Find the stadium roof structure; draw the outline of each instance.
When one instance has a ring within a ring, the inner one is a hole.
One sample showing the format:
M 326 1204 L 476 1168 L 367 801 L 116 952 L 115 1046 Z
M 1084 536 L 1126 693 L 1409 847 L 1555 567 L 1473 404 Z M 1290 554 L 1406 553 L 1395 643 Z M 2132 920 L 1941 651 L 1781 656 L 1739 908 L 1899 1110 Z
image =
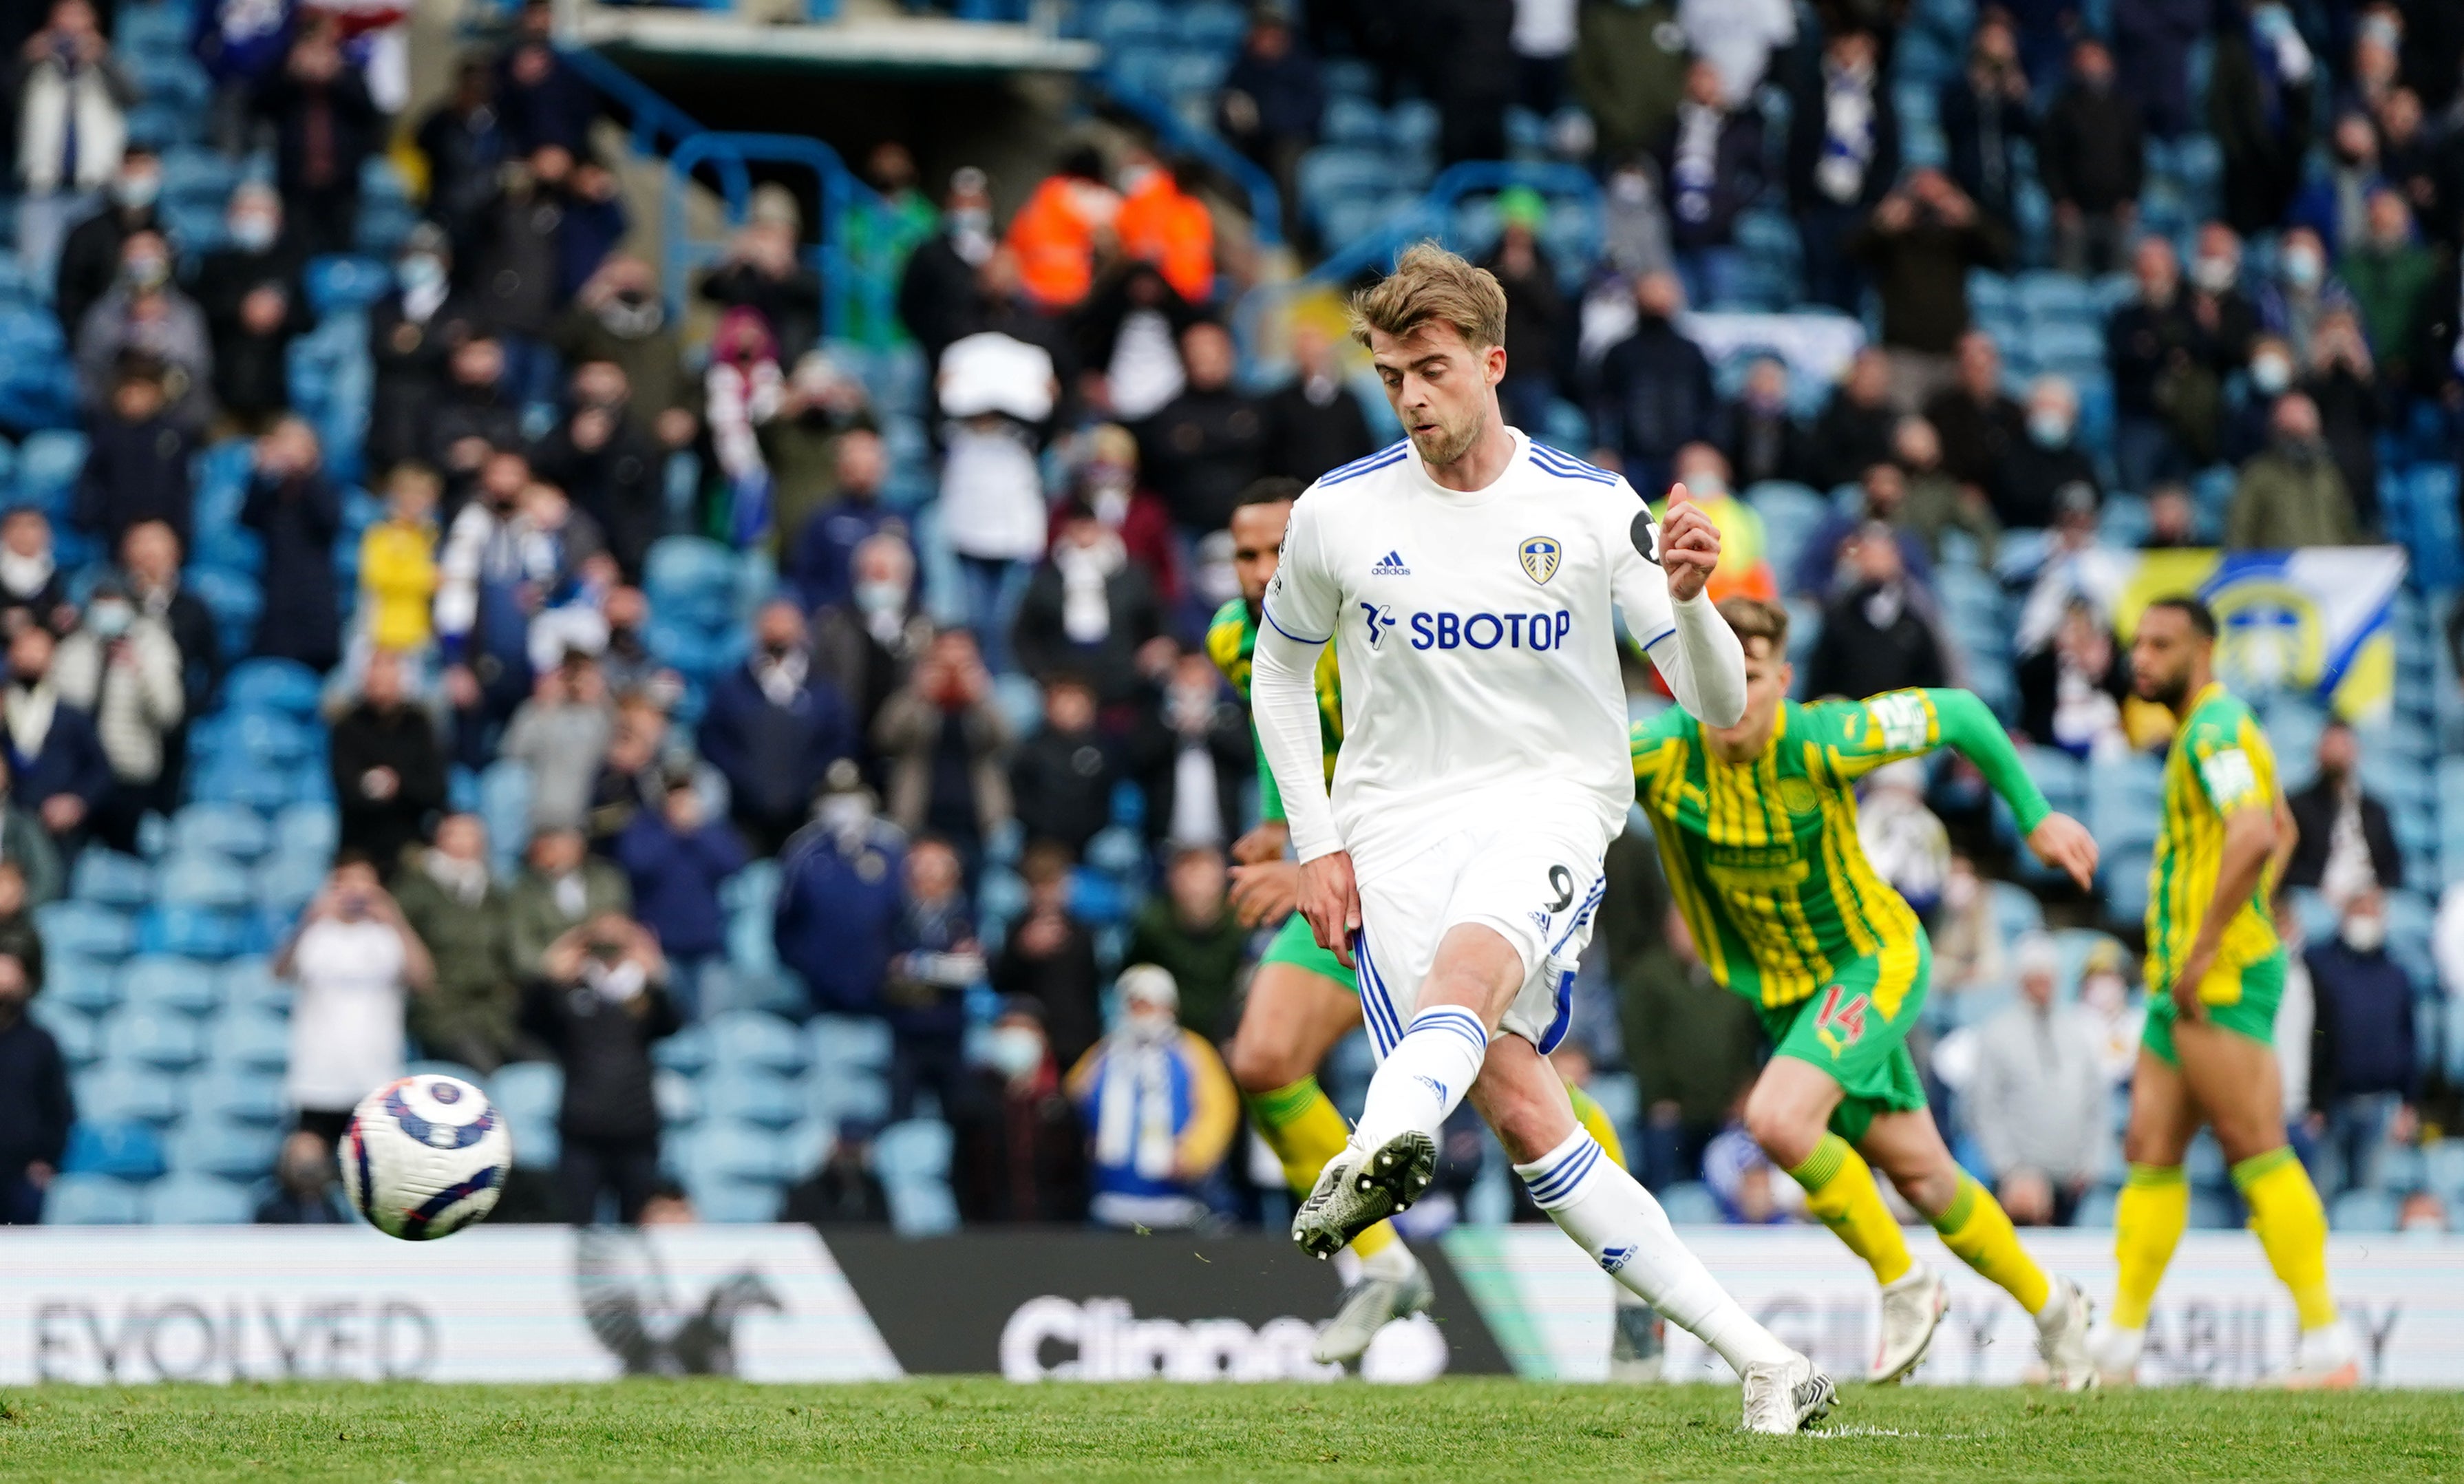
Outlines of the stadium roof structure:
M 748 62 L 795 71 L 914 76 L 1085 72 L 1100 65 L 1102 50 L 1092 41 L 1062 37 L 1042 26 L 900 14 L 890 9 L 851 6 L 832 20 L 774 23 L 742 11 L 696 11 L 570 4 L 561 9 L 559 33 L 565 42 L 679 63 Z

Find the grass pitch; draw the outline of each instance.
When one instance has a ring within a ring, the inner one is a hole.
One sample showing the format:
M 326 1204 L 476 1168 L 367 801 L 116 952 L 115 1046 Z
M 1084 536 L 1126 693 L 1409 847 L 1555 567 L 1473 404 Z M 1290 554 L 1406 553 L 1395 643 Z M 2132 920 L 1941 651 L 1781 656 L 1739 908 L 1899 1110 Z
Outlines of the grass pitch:
M 926 1380 L 858 1387 L 782 1387 L 700 1380 L 540 1387 L 328 1384 L 23 1389 L 0 1393 L 0 1474 L 11 1480 L 346 1479 L 390 1481 L 692 1479 L 1304 1479 L 1338 1481 L 1786 1480 L 1956 1481 L 1961 1484 L 2123 1479 L 2464 1481 L 2464 1397 L 2399 1392 L 2296 1396 L 2190 1390 L 2111 1392 L 2070 1398 L 2010 1390 L 1853 1387 L 1822 1433 L 1784 1441 L 1739 1435 L 1734 1390 L 1708 1386 L 1636 1388 L 1458 1380 L 1419 1388 L 1332 1386 L 1014 1385 L 992 1380 Z

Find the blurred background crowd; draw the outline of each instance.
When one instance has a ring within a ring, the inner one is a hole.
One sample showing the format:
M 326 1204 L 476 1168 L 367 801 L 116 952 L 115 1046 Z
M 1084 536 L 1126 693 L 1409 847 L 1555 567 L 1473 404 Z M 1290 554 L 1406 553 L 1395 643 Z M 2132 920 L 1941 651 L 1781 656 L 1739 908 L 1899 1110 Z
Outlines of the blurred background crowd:
M 2286 1120 L 2346 1229 L 2443 1229 L 2464 1186 L 2464 820 L 2457 247 L 2464 236 L 2464 12 L 2452 4 L 2181 0 L 1090 0 L 1054 12 L 1130 115 L 1066 120 L 1023 176 L 865 139 L 844 191 L 721 180 L 725 238 L 687 255 L 627 180 L 658 99 L 561 33 L 548 8 L 469 11 L 416 99 L 412 12 L 375 0 L 68 0 L 0 8 L 15 253 L 0 259 L 0 1221 L 341 1221 L 331 1144 L 361 1096 L 409 1069 L 480 1081 L 514 1121 L 519 1163 L 498 1219 L 1276 1225 L 1287 1199 L 1220 1054 L 1269 921 L 1226 857 L 1257 809 L 1248 720 L 1201 642 L 1211 614 L 1238 598 L 1226 518 L 1261 480 L 1299 487 L 1395 435 L 1334 297 L 1415 234 L 1437 233 L 1495 271 L 1509 296 L 1508 420 L 1658 492 L 1682 478 L 1725 532 L 1720 588 L 1787 601 L 1803 697 L 1968 685 L 2012 726 L 2047 795 L 2096 829 L 2108 867 L 2094 895 L 2030 872 L 1972 770 L 1949 761 L 1877 772 L 1860 806 L 1866 848 L 1933 928 L 1936 982 L 1921 1055 L 1959 1155 L 2023 1222 L 2108 1222 L 2142 995 L 2136 950 L 2166 720 L 2128 694 L 2131 575 L 2150 553 L 2395 547 L 2384 684 L 2341 707 L 2308 670 L 2257 692 L 2304 834 L 2278 913 L 2298 963 L 2285 1007 Z M 1619 1120 L 1629 1157 L 1681 1220 L 1798 1220 L 1735 1117 L 1761 1049 L 1748 1007 L 1713 987 L 1668 902 L 1639 818 L 1617 846 L 1563 1063 Z M 1412 1230 L 1516 1218 L 1521 1185 L 1467 1121 Z M 2239 1223 L 2220 1155 L 2193 1150 L 2196 1221 Z M 1322 1074 L 1349 1106 L 1370 1065 L 1355 1035 Z M 1638 659 L 1637 715 L 1666 701 Z

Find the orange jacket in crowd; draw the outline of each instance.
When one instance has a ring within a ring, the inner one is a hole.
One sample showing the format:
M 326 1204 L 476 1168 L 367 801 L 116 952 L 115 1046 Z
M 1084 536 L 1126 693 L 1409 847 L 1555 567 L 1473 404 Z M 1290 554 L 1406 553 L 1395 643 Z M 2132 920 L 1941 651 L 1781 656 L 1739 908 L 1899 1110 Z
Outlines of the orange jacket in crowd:
M 1050 309 L 1069 308 L 1084 299 L 1091 288 L 1097 233 L 1112 225 L 1121 209 L 1120 196 L 1096 181 L 1057 173 L 1044 180 L 1011 222 L 1007 240 L 1020 261 L 1023 288 L 1042 306 Z
M 1121 251 L 1128 256 L 1152 261 L 1176 291 L 1194 306 L 1211 300 L 1215 269 L 1212 216 L 1199 199 L 1181 190 L 1168 169 L 1153 168 L 1123 199 L 1115 223 Z

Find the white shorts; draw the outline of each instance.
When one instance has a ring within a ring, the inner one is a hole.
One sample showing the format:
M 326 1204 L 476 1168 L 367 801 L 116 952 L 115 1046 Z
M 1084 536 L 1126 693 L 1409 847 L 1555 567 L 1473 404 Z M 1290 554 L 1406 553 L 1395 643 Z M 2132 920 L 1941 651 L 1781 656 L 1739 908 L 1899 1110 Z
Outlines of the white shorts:
M 1478 923 L 1495 929 L 1514 946 L 1524 964 L 1525 981 L 1501 1020 L 1500 1030 L 1517 1034 L 1547 1053 L 1563 1039 L 1570 1019 L 1572 981 L 1604 891 L 1601 866 L 1606 843 L 1597 821 L 1586 814 L 1504 826 L 1479 826 L 1443 838 L 1391 871 L 1357 883 L 1364 926 L 1354 946 L 1362 1008 L 1375 1051 L 1381 1060 L 1398 1043 L 1416 1012 L 1419 994 L 1445 931 L 1459 923 Z

